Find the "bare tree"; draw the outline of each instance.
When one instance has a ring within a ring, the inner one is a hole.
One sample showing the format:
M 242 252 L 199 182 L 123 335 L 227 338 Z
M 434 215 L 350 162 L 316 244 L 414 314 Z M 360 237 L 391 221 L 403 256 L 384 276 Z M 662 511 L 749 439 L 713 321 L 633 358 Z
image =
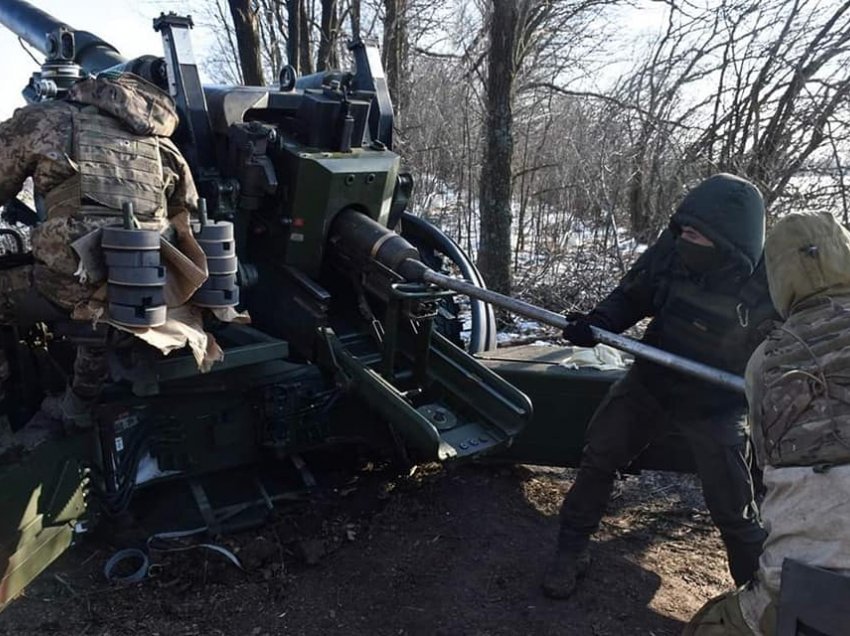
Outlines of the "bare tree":
M 632 228 L 646 235 L 665 218 L 683 183 L 721 169 L 753 179 L 763 191 L 770 209 L 777 213 L 787 207 L 802 206 L 800 172 L 815 169 L 828 155 L 839 156 L 829 148 L 828 132 L 832 142 L 847 138 L 849 130 L 840 117 L 850 95 L 850 76 L 839 71 L 847 62 L 850 37 L 850 3 L 829 6 L 803 0 L 744 2 L 726 1 L 701 13 L 686 16 L 671 7 L 666 30 L 642 65 L 619 86 L 618 99 L 630 104 L 632 173 L 630 181 L 630 209 Z M 827 192 L 818 186 L 821 198 Z M 809 192 L 807 205 L 813 203 Z
M 489 47 L 486 89 L 484 157 L 480 186 L 480 238 L 479 265 L 489 284 L 506 293 L 510 290 L 512 236 L 511 227 L 512 215 L 513 111 L 516 81 L 520 74 L 524 75 L 521 89 L 529 91 L 529 99 L 535 100 L 534 89 L 551 89 L 547 83 L 534 80 L 540 76 L 563 74 L 576 42 L 585 37 L 579 25 L 587 16 L 596 16 L 595 10 L 613 3 L 602 0 L 522 0 L 518 2 L 504 2 L 493 0 L 489 17 Z
M 260 53 L 261 49 L 260 42 L 259 26 L 256 12 L 252 5 L 251 0 L 228 0 L 235 31 L 243 80 L 247 85 L 261 85 L 265 84 Z
M 403 102 L 401 94 L 402 76 L 404 70 L 408 44 L 407 35 L 407 20 L 408 0 L 383 0 L 385 15 L 383 37 L 383 62 L 387 79 L 387 83 L 391 98 L 395 107 L 396 114 L 399 118 L 403 110 Z
M 845 170 L 850 139 L 850 0 L 719 0 L 715 3 L 666 2 L 658 32 L 628 37 L 622 22 L 604 20 L 610 6 L 660 4 L 651 0 L 443 0 L 252 0 L 259 26 L 260 59 L 267 77 L 276 73 L 285 56 L 303 74 L 342 61 L 347 30 L 381 38 L 388 82 L 397 111 L 395 147 L 416 178 L 412 209 L 431 218 L 476 256 L 490 286 L 530 295 L 559 307 L 588 307 L 633 258 L 640 242 L 648 242 L 665 223 L 686 186 L 716 171 L 731 171 L 758 182 L 774 216 L 793 209 L 832 210 L 850 219 Z M 223 81 L 242 81 L 234 21 L 222 0 L 215 0 L 206 16 L 222 23 L 208 60 Z
M 258 0 L 259 12 L 262 17 L 259 21 L 260 36 L 264 67 L 270 71 L 271 77 L 277 78 L 284 63 L 284 50 L 288 51 L 286 16 L 284 10 L 284 3 L 279 0 Z
M 339 25 L 338 9 L 336 0 L 321 0 L 321 20 L 319 44 L 316 67 L 318 71 L 333 69 L 339 67 L 339 59 L 337 53 L 337 44 Z
M 287 62 L 300 74 L 310 74 L 314 72 L 314 66 L 312 57 L 311 16 L 308 5 L 305 0 L 262 0 L 271 3 L 274 7 L 274 12 L 267 12 L 267 15 L 274 15 L 274 20 L 268 20 L 270 30 L 277 30 L 277 41 L 286 41 Z M 284 19 L 281 7 L 285 5 L 286 15 Z
M 488 285 L 493 289 L 509 295 L 511 286 L 510 256 L 511 252 L 511 223 L 513 135 L 512 101 L 513 97 L 513 84 L 516 76 L 515 57 L 515 39 L 519 18 L 517 3 L 512 0 L 492 0 L 488 31 L 489 35 L 488 76 L 486 87 L 486 108 L 484 155 L 480 180 L 480 243 L 478 257 L 478 265 Z
M 362 7 L 361 0 L 350 0 L 349 14 L 351 23 L 351 32 L 352 38 L 360 38 L 362 29 L 361 26 L 361 13 Z

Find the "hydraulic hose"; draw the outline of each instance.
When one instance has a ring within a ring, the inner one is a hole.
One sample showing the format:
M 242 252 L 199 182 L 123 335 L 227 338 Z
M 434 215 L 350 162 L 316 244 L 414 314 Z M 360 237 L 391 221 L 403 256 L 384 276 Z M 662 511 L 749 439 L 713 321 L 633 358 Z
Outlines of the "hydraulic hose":
M 464 280 L 477 287 L 486 289 L 486 285 L 478 269 L 460 246 L 438 228 L 424 219 L 405 212 L 402 216 L 402 231 L 416 242 L 421 241 L 445 255 L 457 266 Z M 496 328 L 495 313 L 491 305 L 470 295 L 471 323 L 469 352 L 474 354 L 496 349 Z

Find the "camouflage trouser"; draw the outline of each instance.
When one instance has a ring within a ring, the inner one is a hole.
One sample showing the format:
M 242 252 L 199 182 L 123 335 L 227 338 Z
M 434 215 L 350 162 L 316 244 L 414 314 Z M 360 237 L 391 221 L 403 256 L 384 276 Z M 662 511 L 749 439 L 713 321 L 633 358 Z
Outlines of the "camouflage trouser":
M 33 278 L 34 285 L 43 296 L 66 311 L 72 311 L 78 303 L 91 297 L 99 285 L 82 283 L 75 274 L 79 266 L 79 258 L 72 246 L 73 242 L 99 227 L 115 224 L 115 218 L 110 216 L 74 218 L 73 217 L 52 219 L 42 224 L 32 232 L 33 255 L 36 261 Z
M 74 373 L 71 386 L 74 393 L 83 400 L 92 400 L 97 398 L 106 379 L 108 371 L 105 347 L 88 345 L 78 345 L 73 369 Z
M 107 369 L 105 351 L 103 347 L 88 345 L 78 345 L 74 366 L 74 373 L 71 386 L 75 394 L 85 400 L 92 399 L 98 395 L 107 375 Z M 32 293 L 34 270 L 37 277 L 39 269 L 35 271 L 32 265 L 0 270 L 0 325 L 15 324 L 18 303 L 23 295 Z M 0 347 L 0 394 L 11 374 L 8 357 L 4 348 Z M 56 302 L 51 296 L 50 300 Z
M 15 322 L 17 304 L 19 297 L 33 288 L 33 265 L 27 265 L 23 266 L 0 270 L 0 324 L 9 325 Z
M 0 325 L 9 325 L 15 322 L 17 301 L 23 293 L 29 292 L 33 285 L 33 268 L 30 264 L 24 266 L 0 270 Z M 5 349 L 0 345 L 0 394 L 4 392 L 5 385 L 11 374 L 10 364 Z

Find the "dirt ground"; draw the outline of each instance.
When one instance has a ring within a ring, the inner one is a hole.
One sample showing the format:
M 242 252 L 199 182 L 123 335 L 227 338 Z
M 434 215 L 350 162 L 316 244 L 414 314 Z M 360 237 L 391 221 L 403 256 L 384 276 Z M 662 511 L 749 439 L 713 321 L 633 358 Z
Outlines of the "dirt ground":
M 100 570 L 113 549 L 105 539 L 90 539 L 73 548 L 0 616 L 0 634 L 144 635 L 148 636 L 316 634 L 408 635 L 573 634 L 580 635 L 679 634 L 685 621 L 704 601 L 731 585 L 719 536 L 711 525 L 694 477 L 654 473 L 627 477 L 619 482 L 610 511 L 593 547 L 593 566 L 579 591 L 568 601 L 551 601 L 540 594 L 539 582 L 555 541 L 559 500 L 571 481 L 573 472 L 552 469 L 466 465 L 453 467 L 426 466 L 409 477 L 394 478 L 378 470 L 364 470 L 348 485 L 285 508 L 263 529 L 219 540 L 242 558 L 244 573 L 213 552 L 198 550 L 152 555 L 157 565 L 148 580 L 125 587 L 105 583 Z

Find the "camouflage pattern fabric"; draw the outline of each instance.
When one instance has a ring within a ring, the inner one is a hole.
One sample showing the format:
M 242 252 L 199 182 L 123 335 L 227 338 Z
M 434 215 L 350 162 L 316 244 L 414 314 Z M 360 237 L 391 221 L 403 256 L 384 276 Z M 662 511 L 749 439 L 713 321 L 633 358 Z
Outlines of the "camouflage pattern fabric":
M 16 297 L 32 288 L 33 284 L 33 266 L 28 264 L 23 266 L 0 270 L 0 324 L 13 324 L 15 320 Z
M 71 388 L 76 395 L 83 400 L 92 400 L 98 397 L 101 389 L 107 377 L 108 371 L 105 347 L 86 345 L 78 345 L 74 365 L 74 374 Z
M 71 246 L 74 241 L 100 227 L 117 223 L 114 218 L 97 216 L 81 218 L 68 217 L 45 222 L 34 229 L 32 235 L 33 254 L 35 261 L 33 272 L 34 285 L 40 293 L 63 309 L 70 312 L 81 302 L 91 297 L 101 285 L 103 281 L 82 280 L 75 274 L 79 266 L 79 258 Z
M 169 137 L 174 133 L 179 121 L 173 100 L 167 93 L 138 76 L 128 73 L 111 74 L 106 73 L 94 78 L 78 82 L 69 89 L 67 100 L 94 105 L 106 113 L 123 122 L 129 130 L 141 135 Z
M 765 240 L 765 262 L 771 299 L 785 321 L 755 350 L 747 366 L 745 377 L 756 456 L 764 470 L 765 497 L 760 510 L 768 532 L 755 580 L 748 586 L 712 600 L 689 622 L 684 636 L 772 636 L 776 629 L 776 601 L 780 591 L 782 565 L 786 557 L 850 576 L 850 546 L 846 526 L 850 504 L 850 330 L 850 234 L 829 214 L 791 214 L 778 222 Z
M 159 172 L 154 187 L 160 191 L 150 193 L 151 179 L 143 180 L 147 198 L 161 197 L 165 202 L 169 218 L 194 209 L 197 203 L 197 193 L 187 163 L 172 142 L 165 137 L 174 133 L 178 120 L 174 104 L 169 95 L 135 75 L 124 73 L 80 81 L 70 89 L 67 100 L 33 104 L 17 110 L 11 119 L 0 124 L 0 206 L 15 197 L 28 177 L 33 178 L 35 201 L 42 212 L 47 208 L 47 219 L 33 231 L 32 244 L 35 266 L 0 273 L 0 320 L 10 322 L 15 316 L 15 292 L 35 287 L 46 298 L 69 312 L 86 303 L 100 286 L 99 281 L 87 280 L 78 273 L 79 260 L 70 243 L 102 226 L 119 222 L 119 211 L 96 200 L 89 202 L 85 188 L 72 186 L 85 180 L 75 152 L 75 127 L 82 114 L 103 121 L 101 128 L 121 131 L 130 142 L 126 147 L 133 149 L 133 139 L 143 142 L 145 137 L 156 138 L 155 143 L 137 143 L 145 154 L 143 158 Z M 100 348 L 80 347 L 75 361 L 73 389 L 83 399 L 96 396 L 106 375 L 105 353 Z M 103 161 L 114 160 L 112 173 L 107 166 L 101 172 L 114 175 L 113 184 L 138 184 L 121 153 L 113 153 Z M 69 207 L 65 197 L 61 206 L 44 206 L 51 192 L 61 191 L 76 192 L 76 204 Z M 149 157 L 151 147 L 159 156 Z M 0 359 L 0 374 L 4 364 Z
M 761 464 L 776 467 L 850 463 L 850 232 L 841 227 L 831 214 L 797 214 L 781 219 L 771 233 L 764 249 L 771 295 L 777 308 L 787 320 L 764 342 L 760 370 L 748 370 L 755 385 L 750 391 L 757 397 L 753 407 L 753 435 L 757 456 Z
M 158 138 L 132 133 L 119 121 L 103 113 L 92 105 L 74 114 L 74 131 L 73 154 L 79 172 L 46 194 L 43 201 L 43 213 L 50 218 L 65 216 L 120 216 L 123 204 L 129 202 L 133 204 L 136 217 L 146 220 L 160 220 L 166 216 L 166 191 Z
M 752 432 L 760 463 L 775 466 L 801 466 L 845 464 L 850 462 L 850 334 L 850 294 L 813 302 L 813 306 L 793 313 L 781 328 L 771 334 L 764 344 L 764 362 L 759 379 L 761 384 L 758 425 Z
M 80 174 L 74 155 L 74 121 L 83 106 L 92 106 L 116 119 L 131 133 L 138 135 L 167 135 L 172 133 L 178 121 L 172 99 L 156 87 L 129 73 L 117 76 L 83 80 L 74 86 L 69 93 L 69 101 L 43 102 L 18 109 L 12 118 L 0 124 L 0 206 L 20 192 L 26 178 L 32 177 L 36 202 L 43 201 L 49 193 Z M 93 281 L 80 281 L 75 275 L 79 262 L 69 244 L 92 230 L 118 219 L 80 210 L 77 214 L 52 214 L 33 234 L 33 253 L 36 261 L 34 276 L 36 286 L 48 299 L 69 310 L 90 297 L 96 287 Z M 162 172 L 162 184 L 169 217 L 196 208 L 197 193 L 186 161 L 170 140 L 163 137 L 158 140 Z

